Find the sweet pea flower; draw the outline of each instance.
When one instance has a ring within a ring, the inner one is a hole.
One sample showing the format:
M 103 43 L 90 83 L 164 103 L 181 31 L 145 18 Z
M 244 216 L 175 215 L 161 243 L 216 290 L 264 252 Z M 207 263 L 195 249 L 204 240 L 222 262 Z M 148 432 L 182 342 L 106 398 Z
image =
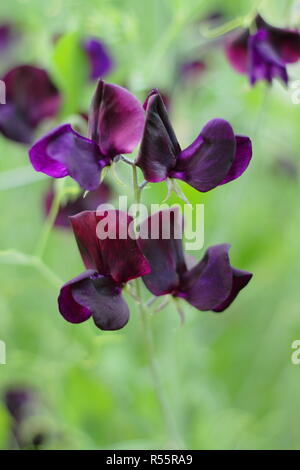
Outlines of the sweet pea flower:
M 183 62 L 180 66 L 179 71 L 179 75 L 181 79 L 184 83 L 189 84 L 193 81 L 201 77 L 206 70 L 207 70 L 207 66 L 204 60 L 198 59 L 200 60 L 192 60 L 185 62 Z
M 10 24 L 6 23 L 0 25 L 0 50 L 1 54 L 6 54 L 6 53 L 10 48 L 18 36 L 18 35 L 14 29 Z
M 259 80 L 266 80 L 271 85 L 273 78 L 280 78 L 286 85 L 288 82 L 288 76 L 286 68 L 287 64 L 296 62 L 300 57 L 300 33 L 296 30 L 284 29 L 273 26 L 269 24 L 258 14 L 254 22 L 255 32 L 251 33 L 249 29 L 245 29 L 231 35 L 229 37 L 225 44 L 225 52 L 228 59 L 233 68 L 238 72 L 242 74 L 247 74 L 251 85 L 253 85 Z
M 83 40 L 82 42 L 82 46 L 87 56 L 89 65 L 90 73 L 90 80 L 94 80 L 105 77 L 113 68 L 113 61 L 104 43 L 97 38 L 91 37 Z
M 145 103 L 146 111 L 146 121 L 139 153 L 136 163 L 143 172 L 145 180 L 152 182 L 159 182 L 169 178 L 176 178 L 184 181 L 201 192 L 205 192 L 239 177 L 246 169 L 251 159 L 252 153 L 252 146 L 249 138 L 241 135 L 235 135 L 231 125 L 223 119 L 213 119 L 207 123 L 193 143 L 183 151 L 178 142 L 162 100 L 157 90 L 152 90 Z
M 21 386 L 23 387 L 17 386 L 19 387 L 11 387 L 5 391 L 4 398 L 4 402 L 8 411 L 15 421 L 19 422 L 26 418 L 28 414 L 28 407 L 30 407 L 31 403 L 35 401 L 34 395 L 31 389 Z
M 112 196 L 112 187 L 103 181 L 95 191 L 89 191 L 86 195 L 82 192 L 74 198 L 69 198 L 65 203 L 61 204 L 56 218 L 54 223 L 55 227 L 62 228 L 71 229 L 71 225 L 69 219 L 69 217 L 81 212 L 88 210 L 96 210 L 98 206 L 108 202 Z M 54 197 L 54 192 L 53 185 L 51 185 L 45 195 L 43 202 L 44 212 L 47 217 L 51 209 Z
M 33 144 L 29 152 L 31 162 L 35 170 L 42 172 L 54 178 L 61 178 L 68 175 L 75 179 L 84 190 L 95 190 L 99 185 L 101 172 L 104 167 L 110 165 L 117 155 L 125 153 L 131 153 L 140 140 L 143 130 L 145 117 L 143 107 L 135 97 L 127 90 L 117 85 L 105 83 L 99 80 L 89 113 L 89 130 L 87 138 L 73 130 L 70 124 L 64 124 L 54 129 Z
M 87 270 L 64 285 L 61 289 L 58 302 L 60 312 L 65 319 L 72 323 L 81 323 L 92 317 L 97 327 L 103 330 L 115 330 L 123 328 L 129 320 L 129 309 L 122 296 L 122 289 L 126 282 L 149 273 L 150 267 L 148 262 L 142 253 L 135 239 L 129 236 L 130 225 L 133 220 L 126 212 L 112 210 L 107 212 L 108 228 L 107 238 L 101 240 L 96 233 L 98 223 L 104 220 L 104 216 L 93 211 L 85 211 L 70 218 L 72 226 L 83 261 Z M 121 234 L 125 231 L 125 237 Z
M 170 294 L 175 297 L 182 298 L 198 310 L 204 311 L 211 310 L 215 312 L 222 312 L 230 305 L 239 293 L 248 283 L 252 277 L 251 273 L 239 270 L 231 266 L 228 253 L 230 245 L 226 244 L 217 245 L 209 247 L 201 261 L 189 267 L 190 261 L 184 254 L 182 246 L 182 237 L 177 236 L 181 229 L 183 222 L 179 212 L 173 208 L 169 210 L 157 212 L 142 223 L 140 230 L 141 235 L 138 241 L 140 247 L 150 264 L 151 272 L 143 277 L 143 281 L 150 292 L 156 296 Z M 166 238 L 163 233 L 165 219 L 170 221 L 170 230 Z M 156 238 L 147 235 L 152 232 L 157 234 Z
M 58 112 L 61 102 L 61 98 L 58 90 L 51 80 L 47 72 L 40 68 L 29 65 L 21 65 L 10 70 L 2 79 L 4 81 L 6 89 L 6 104 L 0 104 L 0 132 L 6 137 L 17 142 L 27 144 L 32 143 L 34 132 L 40 123 L 47 118 L 55 116 Z
M 12 442 L 11 447 L 15 448 L 17 443 L 18 448 L 33 448 L 38 449 L 50 436 L 49 434 L 41 424 L 30 429 L 30 433 L 26 427 L 26 421 L 31 419 L 36 416 L 40 406 L 40 403 L 36 392 L 32 389 L 26 386 L 14 386 L 7 389 L 4 394 L 3 400 L 11 419 L 11 428 Z

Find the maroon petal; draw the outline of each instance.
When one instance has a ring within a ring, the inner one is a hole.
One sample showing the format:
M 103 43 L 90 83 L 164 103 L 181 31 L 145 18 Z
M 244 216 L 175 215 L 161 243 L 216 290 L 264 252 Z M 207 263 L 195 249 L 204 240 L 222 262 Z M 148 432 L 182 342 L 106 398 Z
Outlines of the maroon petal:
M 232 290 L 233 280 L 233 276 L 228 254 L 229 245 L 225 244 L 210 247 L 206 252 L 203 258 L 194 268 L 183 274 L 179 291 L 177 296 L 183 298 L 196 308 L 203 311 L 215 309 L 225 301 L 229 296 Z
M 234 300 L 242 289 L 248 284 L 252 277 L 252 273 L 235 269 L 236 268 L 232 268 L 233 279 L 231 291 L 228 297 L 221 303 L 216 307 L 213 310 L 216 312 L 221 312 L 225 310 Z
M 108 74 L 111 70 L 113 66 L 113 62 L 111 58 L 105 45 L 99 39 L 95 38 L 88 38 L 83 41 L 83 47 L 88 57 L 90 68 L 90 79 L 95 80 Z
M 110 210 L 98 215 L 92 211 L 86 211 L 70 218 L 79 249 L 85 265 L 88 268 L 96 268 L 99 273 L 103 275 L 109 275 L 119 284 L 124 283 L 130 280 L 144 275 L 150 272 L 150 265 L 143 255 L 135 239 L 130 238 L 129 230 L 129 226 L 133 221 L 132 217 L 121 211 Z M 100 239 L 102 233 L 104 239 Z
M 109 272 L 103 260 L 96 231 L 97 229 L 97 219 L 95 211 L 85 211 L 70 217 L 70 220 L 80 253 L 86 268 L 96 270 L 103 275 L 109 275 Z
M 102 257 L 106 264 L 108 272 L 117 283 L 125 283 L 132 279 L 148 274 L 150 271 L 150 265 L 142 253 L 136 240 L 131 238 L 130 227 L 133 223 L 133 218 L 124 212 L 111 210 L 102 215 L 98 211 L 97 219 L 99 224 L 97 228 L 97 233 L 98 237 L 105 232 L 108 236 L 107 238 L 98 240 Z
M 153 294 L 158 296 L 174 292 L 179 287 L 179 277 L 186 269 L 182 246 L 182 226 L 183 224 L 181 216 L 178 211 L 174 209 L 158 212 L 147 219 L 141 224 L 140 231 L 139 245 L 143 253 L 149 261 L 151 268 L 151 272 L 142 278 L 146 286 Z M 175 238 L 177 232 L 181 238 Z
M 233 68 L 239 73 L 246 74 L 248 71 L 248 42 L 249 34 L 248 30 L 243 30 L 233 34 L 229 36 L 225 43 L 225 52 L 228 59 Z
M 248 137 L 244 136 L 236 135 L 236 150 L 234 160 L 230 169 L 225 178 L 218 184 L 222 185 L 240 177 L 244 172 L 247 168 L 249 164 L 252 157 L 252 145 L 251 141 Z
M 227 121 L 220 119 L 213 119 L 207 123 L 195 141 L 179 155 L 175 168 L 169 174 L 170 177 L 181 179 L 200 191 L 205 192 L 215 188 L 226 176 L 233 163 L 236 149 L 236 142 L 232 127 Z
M 60 178 L 69 175 L 77 181 L 81 187 L 87 190 L 95 190 L 99 185 L 101 169 L 109 163 L 108 159 L 103 158 L 96 143 L 82 136 L 73 130 L 69 124 L 64 124 L 51 131 L 36 142 L 29 151 L 30 160 L 35 170 L 42 172 L 54 178 Z
M 59 310 L 62 315 L 68 322 L 75 323 L 81 323 L 85 321 L 91 317 L 92 313 L 90 309 L 77 301 L 74 296 L 75 289 L 79 289 L 81 286 L 86 286 L 86 281 L 90 282 L 90 279 L 94 272 L 93 270 L 88 270 L 68 282 L 62 286 L 58 299 Z
M 144 111 L 142 106 L 136 98 L 127 90 L 119 86 L 105 83 L 101 79 L 98 83 L 90 111 L 89 120 L 89 137 L 98 144 L 103 155 L 112 159 L 117 155 L 125 153 L 131 153 L 141 139 L 144 125 Z
M 273 48 L 277 53 L 280 59 L 285 63 L 293 63 L 297 61 L 300 57 L 300 35 L 298 31 L 275 27 L 271 25 L 264 21 L 262 17 L 258 15 L 256 18 L 256 24 L 259 29 L 266 29 L 268 32 L 268 40 Z
M 167 112 L 162 99 L 157 90 L 152 90 L 146 100 L 145 105 L 147 107 L 145 127 L 138 157 L 136 163 L 142 170 L 146 180 L 152 182 L 158 182 L 166 179 L 170 170 L 176 165 L 176 158 L 181 150 L 168 116 Z
M 14 104 L 15 106 L 23 116 L 25 121 L 32 127 L 36 127 L 40 122 L 46 118 L 55 116 L 58 112 L 61 102 L 61 98 L 58 90 L 51 80 L 47 72 L 40 68 L 27 65 L 21 65 L 11 70 L 3 77 L 6 87 L 6 97 L 7 103 Z

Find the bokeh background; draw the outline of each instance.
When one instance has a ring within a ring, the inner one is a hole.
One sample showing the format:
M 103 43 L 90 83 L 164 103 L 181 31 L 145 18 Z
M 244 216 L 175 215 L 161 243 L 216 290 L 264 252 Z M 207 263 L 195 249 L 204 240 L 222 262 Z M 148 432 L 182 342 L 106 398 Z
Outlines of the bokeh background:
M 1 55 L 0 74 L 18 64 L 30 63 L 46 68 L 62 93 L 65 101 L 60 114 L 55 120 L 45 122 L 37 132 L 37 136 L 81 111 L 87 112 L 95 85 L 86 80 L 84 57 L 76 48 L 78 37 L 97 36 L 105 42 L 115 62 L 115 67 L 105 80 L 126 86 L 142 100 L 153 86 L 170 95 L 170 112 L 181 146 L 188 145 L 210 118 L 219 117 L 229 120 L 237 133 L 249 135 L 253 142 L 254 157 L 248 170 L 240 179 L 202 195 L 182 183 L 182 188 L 191 203 L 205 203 L 205 247 L 217 243 L 231 243 L 231 258 L 234 266 L 254 272 L 253 280 L 228 310 L 221 314 L 201 313 L 185 304 L 186 322 L 182 327 L 172 306 L 150 317 L 156 352 L 163 383 L 183 447 L 189 449 L 300 449 L 300 367 L 291 363 L 292 342 L 300 337 L 299 282 L 300 278 L 299 235 L 300 105 L 292 104 L 291 91 L 276 81 L 270 89 L 262 82 L 250 89 L 246 77 L 235 74 L 225 58 L 221 38 L 209 38 L 203 19 L 215 12 L 222 15 L 221 23 L 249 13 L 256 2 L 236 0 L 221 1 L 182 0 L 11 0 L 0 5 L 0 23 L 11 23 L 20 35 L 9 54 Z M 0 365 L 0 393 L 13 386 L 28 386 L 39 396 L 34 416 L 26 425 L 25 433 L 29 436 L 38 428 L 48 436 L 41 448 L 57 449 L 157 449 L 175 446 L 164 424 L 149 372 L 139 316 L 130 297 L 131 319 L 125 329 L 115 332 L 101 332 L 91 322 L 79 325 L 68 324 L 57 312 L 58 289 L 47 273 L 29 265 L 19 252 L 28 255 L 34 252 L 44 224 L 43 199 L 50 181 L 34 172 L 29 163 L 27 146 L 13 142 L 0 135 L 0 339 L 7 345 L 7 365 Z M 73 237 L 69 230 L 53 229 L 47 245 L 43 262 L 62 280 L 68 280 L 82 271 L 82 263 Z M 300 26 L 298 2 L 267 0 L 260 5 L 260 11 L 268 22 L 279 26 Z M 0 404 L 0 448 L 10 448 L 12 420 L 2 400 Z M 128 185 L 122 185 L 110 174 L 108 180 L 116 195 L 125 193 L 132 197 L 130 177 L 124 164 L 119 163 L 118 176 Z M 180 65 L 188 60 L 204 60 L 206 69 L 186 82 L 179 74 Z M 144 191 L 145 202 L 160 202 L 166 195 L 166 184 L 157 184 Z M 288 68 L 291 81 L 300 79 L 300 68 L 297 64 Z M 58 35 L 68 35 L 65 44 L 52 40 Z

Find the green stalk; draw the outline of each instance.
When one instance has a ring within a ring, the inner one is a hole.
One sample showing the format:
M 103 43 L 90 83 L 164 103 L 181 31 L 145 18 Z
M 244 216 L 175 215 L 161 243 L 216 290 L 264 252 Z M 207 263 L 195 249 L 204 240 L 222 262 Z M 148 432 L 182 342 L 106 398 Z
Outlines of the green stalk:
M 165 423 L 166 429 L 174 447 L 175 448 L 180 448 L 181 440 L 177 433 L 175 421 L 167 399 L 164 392 L 160 376 L 158 364 L 156 358 L 151 325 L 150 327 L 147 311 L 142 299 L 141 288 L 141 282 L 140 278 L 135 280 L 136 293 L 139 300 L 137 304 L 141 321 L 142 327 L 149 363 L 149 368 L 151 373 L 153 384 Z M 141 190 L 139 187 L 137 175 L 137 167 L 132 165 L 133 173 L 133 183 L 135 199 L 136 203 L 139 204 L 141 197 Z
M 50 234 L 57 216 L 64 193 L 63 186 L 64 188 L 64 182 L 59 180 L 57 187 L 55 187 L 55 191 L 53 200 L 51 206 L 50 211 L 45 222 L 41 235 L 37 244 L 37 248 L 35 252 L 35 256 L 40 259 L 42 259 L 47 245 Z

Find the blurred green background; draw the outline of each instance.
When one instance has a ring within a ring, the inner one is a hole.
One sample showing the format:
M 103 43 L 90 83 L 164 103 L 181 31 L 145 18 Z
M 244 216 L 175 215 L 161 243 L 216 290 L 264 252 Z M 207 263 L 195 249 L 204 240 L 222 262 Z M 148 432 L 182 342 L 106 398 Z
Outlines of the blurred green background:
M 245 77 L 236 74 L 226 61 L 221 42 L 204 37 L 201 19 L 215 11 L 223 12 L 225 22 L 251 11 L 254 1 L 157 0 L 11 0 L 0 5 L 0 21 L 14 23 L 22 33 L 22 39 L 11 56 L 0 61 L 1 74 L 15 64 L 28 63 L 39 65 L 49 70 L 65 97 L 63 110 L 56 122 L 46 122 L 39 131 L 38 136 L 80 110 L 87 110 L 95 86 L 83 80 L 84 61 L 74 45 L 76 36 L 98 35 L 108 46 L 115 60 L 115 69 L 106 79 L 127 87 L 142 100 L 150 88 L 157 87 L 171 94 L 171 118 L 183 148 L 191 142 L 210 118 L 219 117 L 229 120 L 237 133 L 249 135 L 253 142 L 254 157 L 248 170 L 240 179 L 202 195 L 182 183 L 182 188 L 191 203 L 205 203 L 205 247 L 217 243 L 231 243 L 231 259 L 234 266 L 254 272 L 253 280 L 224 314 L 201 313 L 185 304 L 186 322 L 182 327 L 172 306 L 151 317 L 156 352 L 166 394 L 173 412 L 183 447 L 190 449 L 300 449 L 300 366 L 291 364 L 292 342 L 300 337 L 299 285 L 300 276 L 299 231 L 300 105 L 292 104 L 290 91 L 276 81 L 269 91 L 263 82 L 251 89 Z M 126 328 L 117 332 L 101 332 L 91 321 L 77 326 L 64 321 L 57 309 L 58 290 L 44 274 L 12 255 L 0 257 L 0 339 L 7 345 L 7 365 L 0 365 L 0 392 L 15 384 L 25 384 L 37 390 L 42 404 L 37 419 L 40 425 L 53 434 L 43 447 L 55 449 L 160 449 L 174 446 L 163 421 L 151 380 L 138 314 L 130 298 L 131 318 Z M 30 166 L 26 147 L 12 142 L 0 135 L 0 251 L 11 249 L 30 255 L 35 248 L 44 223 L 42 200 L 50 181 L 46 178 L 40 179 Z M 71 232 L 54 229 L 50 236 L 45 255 L 45 263 L 65 282 L 84 270 Z M 266 1 L 259 8 L 266 20 L 279 26 L 300 26 L 295 2 Z M 189 59 L 204 59 L 208 69 L 187 86 L 179 81 L 178 64 Z M 8 448 L 11 422 L 4 404 L 0 402 L 0 448 Z M 152 185 L 144 194 L 144 201 L 160 202 L 166 194 L 165 184 Z M 55 34 L 69 34 L 67 45 L 58 47 L 53 44 Z M 131 193 L 131 187 L 119 185 L 110 174 L 109 178 L 117 193 Z M 291 81 L 300 79 L 300 68 L 297 64 L 288 68 Z M 128 180 L 125 165 L 120 163 L 117 170 L 121 179 Z M 286 171 L 282 159 L 293 167 L 292 172 Z

